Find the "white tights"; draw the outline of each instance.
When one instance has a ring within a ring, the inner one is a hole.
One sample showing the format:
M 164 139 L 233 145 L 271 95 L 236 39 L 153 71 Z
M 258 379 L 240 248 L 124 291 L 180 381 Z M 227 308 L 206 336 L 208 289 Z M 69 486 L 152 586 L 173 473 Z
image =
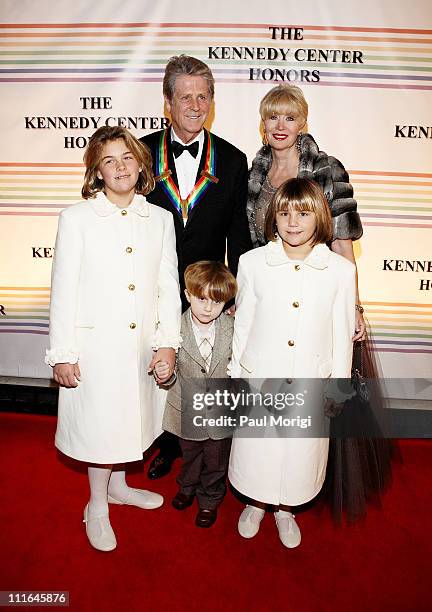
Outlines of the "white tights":
M 90 490 L 90 497 L 88 509 L 89 515 L 94 517 L 106 514 L 108 513 L 108 502 L 107 497 L 108 493 L 117 499 L 122 501 L 127 499 L 130 492 L 131 491 L 127 485 L 125 475 L 124 464 L 113 466 L 88 466 L 88 474 Z
M 96 517 L 104 515 L 108 513 L 108 502 L 107 498 L 108 490 L 108 484 L 111 476 L 112 466 L 88 466 L 88 474 L 90 490 L 90 498 L 88 506 L 88 511 L 89 517 Z

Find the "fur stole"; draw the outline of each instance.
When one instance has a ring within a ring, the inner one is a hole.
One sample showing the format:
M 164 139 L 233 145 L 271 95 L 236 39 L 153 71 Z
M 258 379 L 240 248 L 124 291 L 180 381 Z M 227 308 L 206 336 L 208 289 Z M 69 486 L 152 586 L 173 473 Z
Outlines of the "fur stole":
M 319 150 L 314 138 L 309 134 L 301 134 L 298 139 L 299 153 L 299 167 L 298 178 L 310 178 L 319 184 L 329 204 L 333 218 L 334 232 L 333 238 L 357 240 L 362 234 L 362 228 L 360 218 L 357 212 L 357 204 L 353 197 L 353 189 L 350 183 L 348 174 L 340 161 Z M 271 150 L 269 146 L 263 146 L 258 152 L 254 159 L 249 173 L 248 190 L 247 212 L 252 240 L 254 247 L 261 246 L 254 227 L 254 216 L 256 204 L 260 194 L 262 185 L 270 169 L 272 161 Z

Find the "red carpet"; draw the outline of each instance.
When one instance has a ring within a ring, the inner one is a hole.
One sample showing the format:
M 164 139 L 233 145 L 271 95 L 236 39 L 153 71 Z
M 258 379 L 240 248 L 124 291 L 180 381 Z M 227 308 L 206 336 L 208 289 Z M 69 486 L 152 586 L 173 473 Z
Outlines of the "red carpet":
M 430 573 L 432 554 L 431 516 L 432 494 L 432 441 L 401 441 L 403 463 L 395 464 L 393 485 L 384 498 L 382 509 L 370 508 L 366 521 L 352 526 L 334 527 L 327 511 L 316 507 L 297 516 L 303 537 L 302 545 L 294 550 L 285 549 L 279 542 L 272 515 L 266 515 L 257 538 L 246 542 L 237 534 L 236 525 L 242 505 L 229 493 L 221 509 L 216 525 L 208 531 L 194 527 L 195 506 L 181 513 L 171 508 L 169 501 L 176 491 L 174 475 L 152 484 L 147 482 L 142 464 L 135 464 L 129 482 L 134 486 L 148 487 L 166 496 L 166 506 L 154 512 L 119 506 L 111 507 L 111 521 L 117 535 L 118 547 L 114 553 L 98 553 L 88 545 L 81 520 L 88 493 L 85 472 L 63 462 L 52 445 L 56 418 L 32 415 L 0 414 L 1 484 L 0 590 L 69 590 L 72 610 L 87 611 L 209 610 L 318 612 L 346 610 L 356 612 L 430 610 Z

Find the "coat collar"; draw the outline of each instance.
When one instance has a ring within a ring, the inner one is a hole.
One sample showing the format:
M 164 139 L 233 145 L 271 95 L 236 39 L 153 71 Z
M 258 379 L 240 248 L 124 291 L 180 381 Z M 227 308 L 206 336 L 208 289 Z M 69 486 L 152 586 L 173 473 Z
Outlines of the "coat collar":
M 103 192 L 98 192 L 95 199 L 89 201 L 92 208 L 97 215 L 102 217 L 106 217 L 116 213 L 120 213 L 121 209 L 107 199 L 107 198 Z M 136 194 L 132 202 L 126 209 L 139 215 L 145 217 L 149 217 L 149 205 L 144 196 Z
M 271 266 L 283 265 L 297 260 L 289 259 L 284 250 L 282 241 L 279 237 L 276 241 L 270 242 L 264 247 L 266 263 Z M 324 269 L 328 266 L 331 250 L 324 244 L 316 244 L 313 248 L 310 254 L 305 259 L 300 261 L 300 263 L 316 269 Z

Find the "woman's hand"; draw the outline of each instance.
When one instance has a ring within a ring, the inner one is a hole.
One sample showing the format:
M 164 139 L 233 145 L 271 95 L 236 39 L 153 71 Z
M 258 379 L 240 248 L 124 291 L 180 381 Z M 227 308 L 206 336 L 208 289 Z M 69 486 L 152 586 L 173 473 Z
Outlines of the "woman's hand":
M 68 388 L 73 388 L 78 386 L 78 383 L 81 379 L 80 369 L 78 363 L 74 364 L 66 363 L 57 363 L 53 368 L 53 377 L 56 382 L 61 386 Z
M 363 315 L 356 307 L 355 318 L 355 333 L 352 339 L 354 343 L 354 341 L 362 341 L 366 339 L 366 326 Z
M 324 407 L 324 413 L 328 418 L 332 418 L 336 417 L 340 415 L 344 407 L 344 402 L 340 403 L 337 403 L 334 399 L 330 398 L 327 398 Z
M 331 250 L 341 255 L 356 265 L 352 242 L 350 239 L 335 239 L 331 245 Z M 361 341 L 366 339 L 366 325 L 362 313 L 356 307 L 355 318 L 355 333 L 352 339 L 354 341 Z M 356 268 L 356 282 L 357 286 L 356 299 L 357 304 L 359 304 L 358 284 L 357 273 L 357 265 Z

